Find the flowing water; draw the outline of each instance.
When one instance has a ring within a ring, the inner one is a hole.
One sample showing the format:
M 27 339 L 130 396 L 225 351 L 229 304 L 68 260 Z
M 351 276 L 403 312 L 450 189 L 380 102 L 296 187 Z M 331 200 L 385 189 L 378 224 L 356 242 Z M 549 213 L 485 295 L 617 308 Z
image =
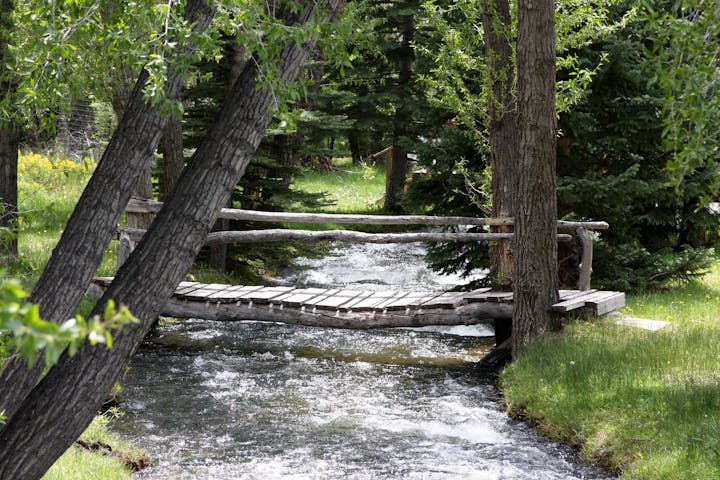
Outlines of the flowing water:
M 158 465 L 137 475 L 142 479 L 423 479 L 611 479 L 606 472 L 579 463 L 570 449 L 540 439 L 527 425 L 506 417 L 492 377 L 471 368 L 489 347 L 491 331 L 484 326 L 346 331 L 250 322 L 223 323 L 189 319 L 162 326 L 139 350 L 124 381 L 124 417 L 116 423 L 116 430 L 148 450 Z M 363 284 L 363 288 L 444 288 L 458 280 L 434 275 L 423 264 L 421 246 L 398 249 L 369 245 L 338 250 L 338 255 L 305 262 L 313 268 L 290 271 L 282 280 L 288 284 L 338 286 Z

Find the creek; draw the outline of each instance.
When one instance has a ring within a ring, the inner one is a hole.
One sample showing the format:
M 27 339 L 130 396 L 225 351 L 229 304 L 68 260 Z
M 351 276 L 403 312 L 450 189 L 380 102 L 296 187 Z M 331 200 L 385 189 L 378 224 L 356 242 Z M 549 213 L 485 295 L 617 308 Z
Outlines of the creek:
M 293 479 L 415 479 L 419 480 L 462 479 L 610 479 L 608 472 L 580 463 L 571 449 L 542 439 L 526 424 L 506 417 L 493 377 L 472 367 L 492 345 L 492 331 L 483 326 L 347 331 L 251 322 L 220 323 L 201 320 L 184 320 L 159 326 L 135 354 L 123 383 L 122 416 L 113 427 L 132 442 L 148 450 L 157 465 L 136 475 L 144 480 Z M 351 285 L 369 289 L 447 289 L 460 279 L 435 275 L 424 265 L 422 245 L 406 245 L 400 249 L 379 245 L 338 247 L 333 255 L 317 260 L 303 260 L 308 267 L 289 270 L 278 282 L 289 285 L 338 287 Z

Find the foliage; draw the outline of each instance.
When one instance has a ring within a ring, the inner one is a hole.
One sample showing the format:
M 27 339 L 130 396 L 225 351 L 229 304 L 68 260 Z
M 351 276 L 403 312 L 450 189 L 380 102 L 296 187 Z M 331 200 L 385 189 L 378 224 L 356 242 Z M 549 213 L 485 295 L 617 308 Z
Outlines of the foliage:
M 74 355 L 86 339 L 91 345 L 104 344 L 109 348 L 113 347 L 111 331 L 136 320 L 125 307 L 115 308 L 114 302 L 109 301 L 101 318 L 94 317 L 87 319 L 79 316 L 59 324 L 40 319 L 39 306 L 24 302 L 28 295 L 16 280 L 9 279 L 0 283 L 0 333 L 8 350 L 17 351 L 20 357 L 33 365 L 38 354 L 43 354 L 47 367 L 56 363 L 61 353 L 67 348 L 70 355 Z
M 622 479 L 711 479 L 720 477 L 720 449 L 718 443 L 720 428 L 720 384 L 717 379 L 720 366 L 717 346 L 720 341 L 720 264 L 716 263 L 708 276 L 668 290 L 629 296 L 625 315 L 669 321 L 671 326 L 655 332 L 614 324 L 615 317 L 572 322 L 563 334 L 540 341 L 526 351 L 501 374 L 501 382 L 505 400 L 510 410 L 535 422 L 541 433 L 553 439 L 567 441 L 580 447 L 582 455 L 587 459 L 600 462 L 622 472 Z
M 693 176 L 696 172 L 713 171 L 714 181 L 717 185 L 717 159 L 720 146 L 720 134 L 716 125 L 720 112 L 720 97 L 718 89 L 717 59 L 720 54 L 720 26 L 717 21 L 720 5 L 710 0 L 694 0 L 685 2 L 649 1 L 640 2 L 646 26 L 643 32 L 648 60 L 645 66 L 651 83 L 662 91 L 663 127 L 663 140 L 668 150 L 673 154 L 667 165 L 673 184 L 679 189 L 686 188 L 685 179 Z M 704 207 L 715 198 L 703 191 L 699 200 Z
M 571 218 L 600 219 L 610 222 L 610 229 L 600 235 L 594 262 L 593 283 L 601 287 L 630 290 L 661 286 L 674 279 L 685 279 L 707 266 L 712 256 L 711 248 L 717 240 L 718 217 L 702 205 L 701 199 L 714 197 L 718 193 L 717 166 L 708 156 L 708 165 L 680 175 L 682 188 L 676 189 L 678 170 L 667 170 L 665 165 L 676 160 L 675 153 L 663 140 L 663 117 L 658 115 L 664 102 L 663 92 L 647 84 L 646 67 L 649 60 L 643 50 L 646 21 L 639 17 L 603 40 L 576 52 L 583 63 L 594 64 L 601 55 L 604 63 L 598 70 L 586 95 L 571 109 L 560 116 L 559 124 L 563 135 L 558 142 L 558 206 L 560 215 Z M 625 15 L 621 9 L 616 15 Z

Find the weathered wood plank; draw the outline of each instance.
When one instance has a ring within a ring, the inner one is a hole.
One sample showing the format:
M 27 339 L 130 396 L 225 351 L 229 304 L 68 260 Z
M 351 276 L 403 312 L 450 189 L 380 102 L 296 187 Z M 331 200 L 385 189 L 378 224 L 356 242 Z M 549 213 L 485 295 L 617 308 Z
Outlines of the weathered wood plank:
M 329 290 L 320 288 L 308 288 L 306 289 L 297 289 L 290 293 L 288 297 L 282 300 L 287 307 L 292 308 L 300 307 L 307 302 L 322 295 L 326 295 Z
M 231 287 L 217 292 L 208 296 L 208 299 L 212 301 L 217 301 L 225 303 L 234 302 L 240 299 L 248 293 L 262 289 L 262 286 L 229 286 Z
M 494 292 L 487 296 L 487 302 L 512 302 L 513 296 L 513 292 Z
M 409 292 L 404 296 L 388 303 L 383 306 L 383 310 L 393 311 L 404 310 L 408 308 L 418 307 L 427 301 L 440 295 L 440 293 L 426 292 Z
M 357 312 L 370 311 L 375 310 L 377 305 L 388 300 L 397 296 L 399 292 L 383 291 L 381 292 L 373 292 L 373 294 L 367 297 L 362 299 L 358 302 L 352 305 L 352 310 Z
M 328 297 L 318 302 L 314 305 L 316 308 L 328 310 L 332 310 L 337 309 L 342 305 L 346 303 L 350 300 L 362 294 L 362 291 L 354 290 L 340 290 L 335 294 Z
M 607 292 L 607 295 L 601 298 L 594 299 L 586 302 L 586 307 L 590 307 L 595 315 L 603 315 L 612 311 L 617 310 L 620 308 L 625 307 L 625 294 L 621 292 Z
M 491 287 L 483 287 L 469 292 L 465 292 L 464 299 L 469 303 L 476 302 L 485 301 L 486 297 L 492 291 Z
M 312 307 L 314 308 L 317 303 L 326 299 L 336 294 L 341 291 L 338 289 L 329 289 L 327 292 L 316 297 L 303 302 L 303 306 L 308 307 Z
M 575 290 L 560 290 L 560 302 L 562 302 L 570 300 L 584 296 L 588 296 L 590 294 L 598 291 L 594 289 L 585 291 Z
M 421 308 L 455 308 L 467 302 L 464 300 L 465 292 L 447 292 L 436 296 L 420 305 Z
M 255 303 L 269 303 L 271 299 L 285 294 L 293 290 L 293 287 L 266 287 L 255 291 L 249 292 L 241 297 L 241 300 L 246 301 L 251 301 Z
M 201 288 L 192 290 L 192 291 L 182 294 L 182 296 L 190 300 L 207 300 L 208 296 L 226 289 L 230 286 L 226 284 L 206 284 Z

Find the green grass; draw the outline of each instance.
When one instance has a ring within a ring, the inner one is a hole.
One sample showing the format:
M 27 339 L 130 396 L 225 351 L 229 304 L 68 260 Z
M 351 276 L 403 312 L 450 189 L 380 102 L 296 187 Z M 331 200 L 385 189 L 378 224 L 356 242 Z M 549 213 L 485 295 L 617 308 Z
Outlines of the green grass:
M 656 332 L 615 325 L 612 318 L 572 322 L 561 334 L 536 343 L 501 374 L 501 385 L 509 410 L 530 419 L 544 435 L 579 446 L 586 459 L 604 464 L 620 472 L 628 479 L 720 479 L 720 262 L 710 274 L 697 281 L 666 291 L 629 296 L 625 314 L 645 318 L 671 321 L 672 326 Z
M 293 189 L 300 190 L 310 193 L 326 193 L 328 200 L 333 201 L 331 205 L 320 207 L 313 210 L 317 212 L 348 213 L 376 213 L 382 209 L 385 190 L 385 165 L 379 162 L 373 165 L 354 165 L 350 159 L 338 159 L 333 164 L 340 169 L 335 172 L 318 172 L 307 170 L 293 180 Z
M 87 450 L 75 445 L 65 452 L 44 476 L 42 480 L 129 480 L 133 478 L 131 470 L 118 456 L 124 460 L 134 462 L 147 461 L 146 455 L 140 450 L 119 439 L 108 432 L 109 415 L 99 415 L 80 438 L 89 443 L 96 443 L 110 446 L 114 454 L 110 455 Z
M 19 228 L 19 258 L 10 265 L 10 274 L 22 280 L 28 289 L 34 284 L 47 261 L 63 230 L 82 192 L 94 169 L 94 163 L 90 162 L 86 163 L 55 159 L 31 153 L 23 153 L 19 160 L 18 185 L 19 209 L 21 213 Z M 98 271 L 98 275 L 109 275 L 113 274 L 117 250 L 117 242 L 113 241 L 108 250 Z

